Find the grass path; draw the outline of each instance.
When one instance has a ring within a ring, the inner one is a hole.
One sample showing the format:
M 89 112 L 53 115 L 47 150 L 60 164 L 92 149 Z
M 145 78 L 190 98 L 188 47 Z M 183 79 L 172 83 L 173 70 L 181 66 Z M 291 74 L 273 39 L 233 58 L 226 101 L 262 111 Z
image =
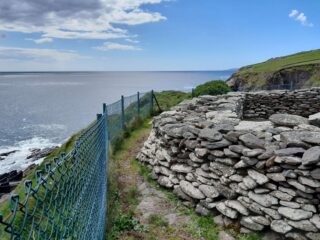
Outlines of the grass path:
M 136 156 L 149 134 L 151 127 L 150 122 L 146 122 L 143 126 L 132 132 L 131 136 L 123 143 L 120 150 L 109 159 L 109 188 L 108 211 L 108 239 L 133 240 L 206 240 L 225 239 L 218 236 L 222 229 L 214 224 L 213 220 L 213 216 L 206 217 L 195 214 L 194 210 L 186 207 L 182 203 L 172 192 L 162 188 L 153 180 L 149 176 L 147 168 L 143 166 L 136 160 Z M 258 239 L 254 236 L 241 236 L 237 239 L 246 240 L 253 240 Z

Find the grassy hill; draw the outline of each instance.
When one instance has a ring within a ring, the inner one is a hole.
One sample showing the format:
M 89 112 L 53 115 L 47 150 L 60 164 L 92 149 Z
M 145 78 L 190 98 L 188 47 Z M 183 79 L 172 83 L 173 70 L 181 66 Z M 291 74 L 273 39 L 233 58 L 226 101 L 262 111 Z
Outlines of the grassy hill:
M 229 85 L 236 90 L 239 89 L 259 89 L 263 88 L 270 89 L 278 87 L 293 86 L 296 88 L 300 88 L 310 86 L 320 86 L 320 49 L 310 51 L 302 52 L 287 56 L 274 58 L 268 60 L 264 62 L 243 67 L 231 77 L 228 81 Z

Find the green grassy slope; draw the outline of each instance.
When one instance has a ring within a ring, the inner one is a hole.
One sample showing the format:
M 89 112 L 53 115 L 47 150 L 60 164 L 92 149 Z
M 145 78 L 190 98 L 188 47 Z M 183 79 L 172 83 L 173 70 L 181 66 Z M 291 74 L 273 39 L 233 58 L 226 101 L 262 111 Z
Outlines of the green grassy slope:
M 244 85 L 254 88 L 257 87 L 261 87 L 265 86 L 269 82 L 274 82 L 274 79 L 279 79 L 279 73 L 283 73 L 287 74 L 287 78 L 290 74 L 290 72 L 293 76 L 296 72 L 297 78 L 293 81 L 304 81 L 303 86 L 320 86 L 320 49 L 311 51 L 301 52 L 286 56 L 274 58 L 268 60 L 264 62 L 251 65 L 240 68 L 238 72 L 236 72 L 228 82 L 231 83 L 231 79 L 235 79 L 239 81 Z M 305 72 L 311 75 L 308 79 L 299 79 L 299 73 Z M 291 81 L 290 76 L 289 79 L 285 79 L 286 80 Z

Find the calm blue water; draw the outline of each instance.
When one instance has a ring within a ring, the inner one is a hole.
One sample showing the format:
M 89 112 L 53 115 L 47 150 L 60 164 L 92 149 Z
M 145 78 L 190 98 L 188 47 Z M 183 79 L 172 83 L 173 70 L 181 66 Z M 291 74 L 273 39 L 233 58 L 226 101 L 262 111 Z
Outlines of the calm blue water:
M 153 89 L 157 91 L 164 90 L 176 90 L 189 91 L 197 85 L 213 79 L 227 79 L 234 71 L 208 71 L 206 72 L 84 72 L 50 73 L 0 73 L 0 153 L 12 149 L 20 149 L 21 159 L 29 148 L 50 146 L 54 144 L 59 144 L 72 134 L 84 127 L 94 119 L 97 113 L 102 111 L 102 102 L 111 103 L 118 100 L 121 95 L 130 95 L 134 94 L 138 91 L 144 92 Z M 17 162 L 18 156 L 12 156 L 12 161 Z

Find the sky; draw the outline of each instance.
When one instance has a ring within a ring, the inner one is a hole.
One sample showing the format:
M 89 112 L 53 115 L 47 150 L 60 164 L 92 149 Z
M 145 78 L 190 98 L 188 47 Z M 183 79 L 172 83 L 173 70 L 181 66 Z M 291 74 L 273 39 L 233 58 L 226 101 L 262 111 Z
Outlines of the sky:
M 0 71 L 152 71 L 181 70 L 185 71 L 200 70 L 220 70 L 236 68 L 266 60 L 271 58 L 308 50 L 320 48 L 320 1 L 316 0 L 154 0 L 12 0 L 0 0 Z

